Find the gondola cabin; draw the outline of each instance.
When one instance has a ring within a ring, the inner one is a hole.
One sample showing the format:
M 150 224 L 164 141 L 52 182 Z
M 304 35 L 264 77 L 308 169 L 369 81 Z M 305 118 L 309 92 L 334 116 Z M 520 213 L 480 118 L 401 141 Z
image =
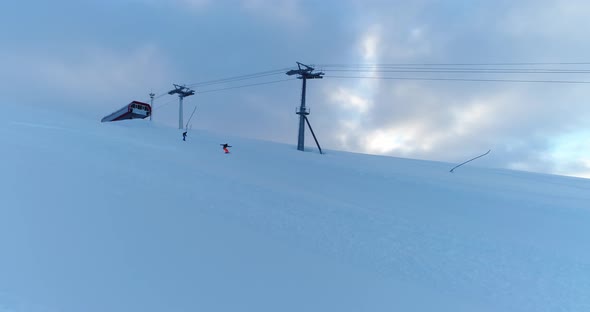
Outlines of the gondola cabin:
M 128 119 L 136 119 L 138 118 L 143 119 L 151 115 L 151 107 L 149 104 L 137 101 L 134 101 L 118 110 L 113 113 L 102 118 L 101 122 L 107 122 L 123 120 Z

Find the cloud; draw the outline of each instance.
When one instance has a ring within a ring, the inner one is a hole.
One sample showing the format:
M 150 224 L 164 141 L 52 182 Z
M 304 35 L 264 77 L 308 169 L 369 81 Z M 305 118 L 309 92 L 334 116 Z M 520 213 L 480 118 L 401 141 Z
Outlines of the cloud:
M 201 10 L 208 8 L 208 7 L 215 2 L 212 0 L 171 0 L 167 1 L 155 0 L 125 0 L 134 3 L 139 3 L 155 7 L 172 6 L 182 9 Z M 120 2 L 124 0 L 119 0 L 118 0 Z
M 584 157 L 578 161 L 578 165 L 574 168 L 569 170 L 570 171 L 564 171 L 563 174 L 580 177 L 584 177 L 585 178 L 590 179 L 590 158 L 586 157 Z
M 16 23 L 15 32 L 5 32 L 6 48 L 0 51 L 0 80 L 11 101 L 86 103 L 92 109 L 104 110 L 99 104 L 133 98 L 178 83 L 210 80 L 294 65 L 296 60 L 311 64 L 342 63 L 347 64 L 555 62 L 586 61 L 590 43 L 586 39 L 590 4 L 580 0 L 562 1 L 540 0 L 474 2 L 423 0 L 408 1 L 350 0 L 340 1 L 272 0 L 240 0 L 232 3 L 208 0 L 123 0 L 101 2 L 94 6 L 98 14 L 75 10 L 61 23 L 28 24 Z M 308 107 L 312 108 L 311 122 L 323 146 L 335 149 L 455 162 L 492 148 L 492 153 L 478 164 L 550 172 L 585 172 L 590 148 L 584 144 L 571 148 L 563 142 L 583 142 L 572 135 L 590 131 L 587 85 L 352 79 L 336 79 L 329 76 L 344 73 L 318 67 L 327 74 L 324 79 L 308 83 Z M 188 100 L 211 105 L 199 106 L 199 116 L 214 116 L 232 121 L 220 126 L 216 118 L 200 121 L 199 125 L 228 133 L 240 133 L 292 143 L 296 133 L 297 121 L 293 109 L 300 99 L 300 82 L 286 85 L 276 84 L 199 95 Z M 347 72 L 354 76 L 414 78 L 462 78 L 548 80 L 587 80 L 587 74 L 526 74 L 384 73 L 374 69 L 367 72 Z M 51 21 L 66 4 L 47 6 L 48 14 L 38 14 L 43 21 Z M 256 127 L 243 121 L 242 115 L 247 108 Z M 167 112 L 174 119 L 173 104 L 157 112 L 163 117 Z M 77 26 L 75 36 L 63 34 Z M 14 12 L 36 13 L 15 7 Z M 589 66 L 575 65 L 569 69 L 584 69 Z M 128 12 L 129 2 L 139 4 Z M 7 30 L 13 24 L 3 24 Z
M 427 140 L 418 140 L 424 130 L 421 123 L 409 121 L 410 122 L 395 125 L 389 128 L 380 128 L 369 132 L 364 135 L 363 142 L 363 150 L 368 153 L 375 154 L 387 154 L 393 152 L 397 153 L 399 155 L 410 154 L 419 149 L 425 151 L 429 151 L 431 148 L 431 143 Z
M 200 9 L 205 7 L 211 4 L 212 2 L 212 0 L 176 0 L 182 5 L 186 5 L 194 9 Z
M 556 163 L 555 171 L 568 175 L 581 176 L 590 178 L 590 130 L 583 131 L 575 131 L 566 133 L 552 138 L 552 147 L 550 152 L 547 156 L 552 162 Z
M 304 24 L 307 20 L 306 16 L 303 13 L 300 6 L 300 0 L 241 0 L 242 7 L 253 14 L 284 23 L 293 23 Z
M 336 104 L 340 107 L 345 110 L 351 110 L 353 113 L 360 114 L 366 113 L 370 108 L 372 104 L 370 100 L 366 99 L 361 96 L 355 94 L 349 90 L 344 88 L 340 88 L 330 94 L 330 102 Z
M 572 116 L 567 114 L 561 116 L 549 107 L 550 98 L 547 105 L 541 105 L 542 101 L 528 95 L 526 91 L 512 90 L 485 92 L 454 93 L 452 89 L 442 90 L 431 89 L 412 83 L 401 83 L 394 86 L 381 86 L 378 93 L 374 94 L 373 105 L 366 106 L 360 128 L 364 131 L 355 130 L 346 136 L 358 136 L 357 140 L 348 140 L 359 143 L 355 149 L 370 153 L 389 154 L 398 156 L 446 160 L 450 161 L 459 156 L 467 149 L 476 150 L 498 149 L 521 159 L 530 159 L 542 149 L 550 148 L 548 138 L 561 131 L 560 124 Z M 339 97 L 339 106 L 355 106 L 355 99 L 350 97 Z M 498 158 L 497 165 L 504 166 L 510 165 L 510 161 Z M 530 156 L 516 154 L 530 152 Z M 350 118 L 341 114 L 340 118 Z M 350 131 L 343 127 L 342 132 Z
M 359 48 L 360 46 L 361 55 L 364 61 L 368 63 L 373 63 L 377 61 L 379 57 L 378 56 L 380 40 L 380 29 L 379 25 L 373 25 L 368 28 L 368 30 L 362 37 L 360 41 Z
M 113 51 L 99 48 L 90 49 L 84 52 L 84 56 L 78 62 L 73 62 L 67 59 L 47 59 L 38 64 L 40 77 L 55 87 L 70 90 L 83 90 L 90 93 L 111 91 L 119 89 L 135 89 L 160 82 L 158 77 L 167 70 L 161 62 L 161 57 L 153 46 L 148 45 L 134 49 L 128 53 L 117 53 Z
M 490 86 L 490 90 L 448 84 L 444 87 L 416 82 L 380 83 L 371 96 L 370 101 L 346 87 L 342 87 L 329 98 L 332 104 L 342 109 L 354 110 L 356 114 L 335 113 L 339 120 L 337 128 L 328 131 L 335 139 L 334 144 L 340 144 L 351 150 L 374 154 L 379 154 L 454 162 L 468 156 L 491 149 L 495 152 L 482 163 L 492 166 L 524 170 L 569 174 L 583 171 L 585 167 L 571 168 L 560 168 L 555 164 L 575 161 L 581 157 L 570 150 L 560 159 L 550 156 L 554 148 L 550 139 L 571 128 L 577 129 L 584 124 L 579 117 L 581 107 L 576 104 L 564 109 L 560 103 L 567 102 L 577 96 L 575 91 L 563 97 L 563 89 L 545 90 L 541 87 L 529 86 L 522 87 L 510 85 L 499 87 Z M 590 146 L 578 146 L 579 150 L 590 151 Z
M 557 37 L 562 40 L 568 40 L 568 36 L 564 36 L 564 34 L 573 33 L 578 33 L 582 29 L 586 29 L 590 26 L 590 22 L 587 17 L 590 10 L 590 4 L 588 1 L 580 0 L 556 1 L 542 0 L 533 2 L 528 1 L 519 2 L 508 8 L 506 13 L 498 24 L 503 31 L 511 35 L 521 37 Z
M 99 107 L 106 101 L 126 101 L 135 97 L 146 96 L 151 91 L 149 87 L 156 88 L 169 84 L 170 72 L 162 53 L 155 46 L 147 44 L 130 51 L 123 52 L 99 47 L 90 47 L 79 49 L 76 54 L 68 53 L 43 55 L 32 51 L 5 51 L 0 60 L 8 71 L 4 73 L 4 77 L 0 76 L 3 83 L 11 85 L 12 90 L 25 95 L 21 100 L 31 96 L 26 90 L 33 90 L 41 98 L 50 96 L 54 99 L 49 101 L 34 99 L 29 100 L 37 105 L 54 105 L 55 101 L 74 103 L 87 109 L 93 107 Z M 18 76 L 18 80 L 10 82 L 10 77 Z
M 583 118 L 590 118 L 590 113 L 580 100 L 587 97 L 586 86 L 578 85 L 457 82 L 359 79 L 361 80 L 333 80 L 323 82 L 325 101 L 331 108 L 326 117 L 315 115 L 324 125 L 320 131 L 331 134 L 328 145 L 360 152 L 455 162 L 464 158 L 493 149 L 492 155 L 478 163 L 490 166 L 536 171 L 580 175 L 587 171 L 585 157 L 568 148 L 559 158 L 552 156 L 557 148 L 552 140 L 567 133 L 583 131 L 590 128 Z M 547 43 L 526 38 L 525 43 L 515 34 L 550 39 L 553 44 L 585 46 L 584 40 L 576 43 L 571 38 L 584 38 L 583 31 L 567 21 L 568 17 L 578 20 L 583 14 L 571 10 L 576 6 L 554 2 L 546 8 L 530 1 L 523 3 L 504 2 L 474 7 L 468 16 L 444 15 L 456 11 L 453 3 L 445 4 L 423 1 L 410 5 L 400 5 L 369 1 L 363 4 L 370 11 L 358 17 L 355 43 L 356 59 L 375 64 L 456 62 L 461 63 L 478 62 L 549 61 L 545 52 L 561 56 L 560 60 L 565 61 L 577 50 L 568 49 L 565 53 L 555 54 L 559 46 L 546 49 Z M 520 79 L 537 80 L 566 79 L 585 79 L 581 76 L 486 74 L 473 75 L 414 73 L 381 73 L 373 70 L 361 76 L 393 76 L 402 77 Z M 519 27 L 514 17 L 530 11 L 531 13 Z M 586 154 L 590 153 L 589 145 L 576 146 Z M 556 14 L 546 26 L 543 21 L 551 14 Z M 511 21 L 497 28 L 495 21 Z M 560 31 L 551 29 L 556 22 Z M 328 80 L 330 72 L 326 69 Z

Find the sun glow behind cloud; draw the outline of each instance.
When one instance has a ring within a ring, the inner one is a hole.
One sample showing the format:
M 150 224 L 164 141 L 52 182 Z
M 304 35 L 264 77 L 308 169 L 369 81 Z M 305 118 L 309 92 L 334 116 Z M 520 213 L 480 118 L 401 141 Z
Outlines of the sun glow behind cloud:
M 349 149 L 356 150 L 357 148 L 351 142 L 357 134 L 363 131 L 362 126 L 367 114 L 373 106 L 373 96 L 378 88 L 378 82 L 369 80 L 361 80 L 354 83 L 354 86 L 341 84 L 327 92 L 329 103 L 338 108 L 338 122 L 339 128 L 336 135 L 341 145 Z M 357 42 L 357 52 L 366 64 L 373 64 L 378 63 L 379 58 L 380 30 L 380 25 L 371 25 Z M 365 75 L 372 76 L 376 76 L 376 70 L 369 70 Z M 366 152 L 366 150 L 361 151 Z
M 548 156 L 551 160 L 557 164 L 555 171 L 561 174 L 585 177 L 590 179 L 590 131 L 581 131 L 579 132 L 569 133 L 553 140 L 552 149 Z
M 388 129 L 379 129 L 367 134 L 365 144 L 365 148 L 368 153 L 377 154 L 386 154 L 394 151 L 400 155 L 407 154 L 413 152 L 417 149 L 427 151 L 431 148 L 427 141 L 420 139 L 422 131 L 420 123 L 410 122 L 406 123 L 397 125 Z

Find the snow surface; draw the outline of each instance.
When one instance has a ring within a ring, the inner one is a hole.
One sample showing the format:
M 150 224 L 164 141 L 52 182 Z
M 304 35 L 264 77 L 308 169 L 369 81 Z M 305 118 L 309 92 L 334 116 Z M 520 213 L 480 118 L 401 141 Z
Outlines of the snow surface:
M 328 151 L 327 155 L 295 151 L 296 146 L 220 136 L 202 131 L 191 131 L 185 143 L 180 131 L 143 120 L 106 123 L 33 108 L 6 106 L 0 122 L 0 312 L 216 311 L 590 311 L 590 180 L 476 167 L 475 162 L 448 173 L 453 164 Z M 224 155 L 219 143 L 233 144 L 230 155 Z

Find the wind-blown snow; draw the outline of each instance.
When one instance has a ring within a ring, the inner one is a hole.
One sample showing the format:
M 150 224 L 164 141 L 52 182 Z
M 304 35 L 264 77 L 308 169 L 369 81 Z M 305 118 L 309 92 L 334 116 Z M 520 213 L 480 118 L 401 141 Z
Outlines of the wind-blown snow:
M 7 106 L 0 125 L 0 312 L 208 311 L 590 311 L 590 180 L 483 168 L 470 163 L 449 174 L 452 164 L 328 151 L 325 156 L 312 151 L 301 153 L 294 146 L 236 138 L 221 137 L 202 131 L 192 131 L 183 143 L 180 131 L 143 120 L 103 123 L 52 112 Z M 225 156 L 219 144 L 229 142 L 234 148 Z

